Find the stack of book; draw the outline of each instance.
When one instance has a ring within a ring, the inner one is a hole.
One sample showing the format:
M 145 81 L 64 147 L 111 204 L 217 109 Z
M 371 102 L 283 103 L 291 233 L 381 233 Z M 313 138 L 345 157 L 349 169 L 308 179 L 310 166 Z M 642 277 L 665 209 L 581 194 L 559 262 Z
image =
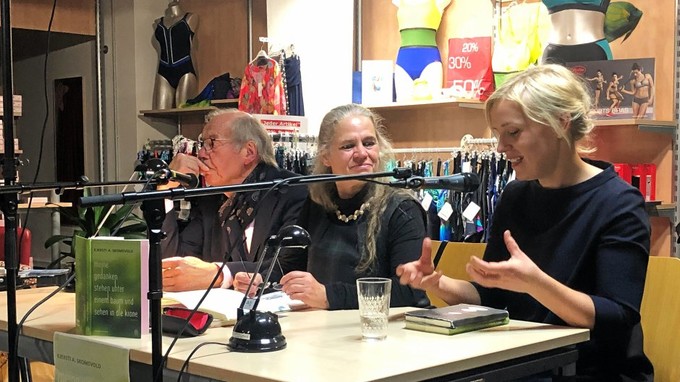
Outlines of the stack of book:
M 405 313 L 405 328 L 410 329 L 450 335 L 470 331 L 506 324 L 509 322 L 509 316 L 506 310 L 492 308 L 483 306 L 466 304 L 455 305 L 433 309 L 421 309 Z

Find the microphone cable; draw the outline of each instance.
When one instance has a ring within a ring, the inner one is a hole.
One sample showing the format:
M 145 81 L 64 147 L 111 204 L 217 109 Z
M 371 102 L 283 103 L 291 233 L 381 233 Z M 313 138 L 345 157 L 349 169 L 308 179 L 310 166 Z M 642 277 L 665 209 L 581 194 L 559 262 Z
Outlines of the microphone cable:
M 66 281 L 57 288 L 32 306 L 24 315 L 18 324 L 18 329 L 16 335 L 16 343 L 18 344 L 20 334 L 22 330 L 24 323 L 31 313 L 32 313 L 40 306 L 66 287 L 70 283 L 75 279 L 75 272 L 68 277 Z
M 191 320 L 216 283 L 222 273 L 224 268 L 226 265 L 226 259 L 232 255 L 237 247 L 234 246 L 224 255 L 222 265 L 218 269 L 205 292 L 188 315 L 182 328 L 175 334 L 173 339 L 168 348 L 163 356 L 162 361 L 159 367 L 164 368 L 170 353 L 175 344 L 189 325 Z M 162 369 L 156 374 L 158 378 L 162 373 Z M 241 244 L 245 246 L 245 237 Z
M 193 350 L 192 350 L 183 363 L 181 368 L 178 374 L 177 382 L 181 382 L 181 379 L 185 371 L 188 367 L 190 360 L 197 351 L 204 346 L 209 345 L 214 345 L 227 346 L 227 344 L 214 341 L 209 341 L 198 344 Z
M 173 339 L 165 353 L 159 366 L 163 369 L 166 364 L 172 349 L 190 323 L 191 320 L 216 283 L 225 268 L 227 261 L 238 247 L 234 246 L 224 255 L 222 263 L 205 292 L 191 311 L 187 317 L 184 324 L 180 330 L 175 334 Z M 208 344 L 216 344 L 226 346 L 226 343 L 212 342 L 213 341 L 200 344 L 192 351 L 185 361 L 178 375 L 178 382 L 181 380 L 182 375 L 194 353 L 201 347 Z M 260 199 L 260 202 L 266 198 L 273 190 L 279 188 L 282 184 L 286 184 L 291 180 L 302 178 L 302 176 L 286 178 L 277 182 L 268 189 Z M 244 235 L 240 245 L 245 248 L 246 242 L 246 237 Z M 240 260 L 244 269 L 246 269 L 242 257 Z M 162 373 L 161 369 L 156 374 L 158 378 Z M 235 212 L 232 209 L 230 217 L 234 216 Z M 256 276 L 253 273 L 253 278 Z
M 36 171 L 32 183 L 35 184 L 37 180 L 41 167 L 42 159 L 44 148 L 44 140 L 49 114 L 49 104 L 47 84 L 47 71 L 50 48 L 50 39 L 57 2 L 57 0 L 53 0 L 49 23 L 47 28 L 45 58 L 43 68 L 44 99 L 46 110 L 41 131 L 40 146 L 39 145 L 38 161 L 36 165 Z M 31 192 L 29 199 L 26 212 L 26 216 L 24 220 L 24 225 L 27 229 L 33 199 L 33 195 Z M 17 257 L 19 257 L 20 252 L 25 230 L 22 230 L 22 233 L 18 242 L 17 249 Z
M 51 31 L 57 3 L 57 0 L 53 0 L 53 3 L 50 18 L 47 29 L 45 57 L 43 69 L 44 93 L 44 97 L 46 110 L 41 132 L 41 137 L 40 142 L 38 159 L 36 172 L 32 183 L 36 183 L 41 165 L 44 146 L 44 140 L 49 113 L 49 105 L 47 85 L 47 66 L 50 48 L 50 41 Z M 15 249 L 16 249 L 17 264 L 19 262 L 23 239 L 26 231 L 26 229 L 23 229 Z M 17 340 L 15 343 L 14 349 L 8 349 L 11 354 L 18 354 L 18 340 L 24 319 L 22 319 L 18 326 L 16 336 Z M 24 225 L 27 229 L 30 213 L 33 197 L 32 193 L 29 198 Z M 42 300 L 33 306 L 36 307 L 44 302 Z M 32 307 L 26 315 L 26 318 L 34 309 Z M 62 289 L 66 286 L 65 283 L 61 289 Z M 49 294 L 47 298 L 52 297 Z M 9 96 L 14 97 L 11 93 Z M 14 160 L 14 158 L 10 158 L 10 160 Z

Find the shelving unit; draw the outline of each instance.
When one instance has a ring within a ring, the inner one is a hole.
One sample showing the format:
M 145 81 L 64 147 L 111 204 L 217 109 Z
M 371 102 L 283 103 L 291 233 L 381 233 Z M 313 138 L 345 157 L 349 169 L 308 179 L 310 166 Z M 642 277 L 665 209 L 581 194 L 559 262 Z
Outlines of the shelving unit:
M 220 99 L 211 101 L 211 106 L 203 107 L 190 107 L 180 108 L 162 109 L 140 110 L 140 114 L 146 117 L 169 118 L 175 118 L 183 116 L 199 115 L 204 115 L 220 107 L 233 106 L 238 106 L 238 99 Z
M 678 121 L 649 120 L 645 119 L 612 119 L 610 120 L 599 120 L 594 124 L 598 127 L 628 126 L 637 126 L 639 130 L 656 133 L 671 134 L 676 134 L 678 127 Z
M 374 105 L 364 105 L 364 106 L 377 111 L 403 110 L 407 110 L 427 108 L 436 108 L 455 105 L 462 107 L 477 109 L 483 109 L 484 103 L 480 101 L 472 100 L 446 99 L 440 100 L 423 101 L 403 102 L 396 102 L 388 104 Z
M 647 203 L 646 207 L 652 226 L 652 253 L 659 254 L 670 252 L 669 229 L 673 224 L 676 208 L 673 202 L 673 143 L 678 127 L 677 121 L 665 120 L 630 119 L 596 120 L 593 137 L 596 150 L 590 157 L 614 163 L 655 163 L 657 167 L 657 200 Z M 367 106 L 380 114 L 385 120 L 385 125 L 397 149 L 406 149 L 410 147 L 422 147 L 426 148 L 458 146 L 463 135 L 470 134 L 476 137 L 491 137 L 491 132 L 487 127 L 483 111 L 484 104 L 478 101 L 446 100 L 442 101 L 399 103 Z

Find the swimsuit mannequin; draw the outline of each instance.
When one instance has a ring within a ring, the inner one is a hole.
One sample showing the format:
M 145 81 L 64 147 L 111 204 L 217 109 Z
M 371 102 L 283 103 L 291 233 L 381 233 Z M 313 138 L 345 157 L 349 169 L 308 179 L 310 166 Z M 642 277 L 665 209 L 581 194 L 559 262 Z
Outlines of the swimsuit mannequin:
M 154 25 L 154 44 L 159 52 L 159 65 L 155 80 L 153 99 L 153 109 L 166 109 L 179 106 L 197 94 L 197 79 L 191 55 L 193 37 L 198 25 L 198 17 L 193 14 L 184 12 L 181 8 L 178 1 L 171 1 L 166 9 L 164 17 L 157 20 Z
M 549 12 L 552 25 L 552 30 L 550 34 L 549 43 L 544 52 L 542 62 L 562 63 L 581 61 L 610 60 L 613 58 L 609 44 L 605 37 L 604 30 L 605 16 L 610 0 L 542 0 Z
M 408 101 L 414 99 L 414 85 L 418 84 L 417 98 L 421 100 L 440 96 L 443 83 L 443 68 L 440 54 L 436 40 L 436 35 L 444 10 L 452 0 L 393 0 L 393 4 L 398 7 L 397 15 L 401 38 L 401 45 L 396 59 L 395 72 L 395 86 L 397 101 Z

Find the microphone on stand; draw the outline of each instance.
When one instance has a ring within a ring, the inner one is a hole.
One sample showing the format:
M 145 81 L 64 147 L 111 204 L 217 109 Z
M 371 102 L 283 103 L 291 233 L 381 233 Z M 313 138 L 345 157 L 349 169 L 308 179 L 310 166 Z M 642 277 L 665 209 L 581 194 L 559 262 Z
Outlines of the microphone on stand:
M 413 177 L 402 180 L 393 181 L 389 183 L 389 186 L 398 188 L 413 189 L 446 189 L 459 192 L 471 192 L 476 191 L 480 184 L 480 180 L 478 175 L 474 173 L 459 173 L 453 175 L 438 177 Z
M 199 185 L 199 178 L 194 174 L 187 174 L 172 170 L 168 168 L 168 164 L 164 161 L 158 158 L 151 158 L 141 165 L 137 166 L 135 170 L 143 173 L 146 177 L 158 180 L 163 182 L 172 181 L 177 181 L 184 187 L 190 189 L 197 188 Z
M 197 176 L 192 173 L 186 174 L 178 172 L 173 170 L 167 169 L 160 169 L 155 174 L 157 179 L 170 181 L 170 180 L 179 182 L 183 187 L 191 189 L 197 188 L 199 184 L 199 180 Z
M 276 314 L 271 312 L 261 312 L 256 310 L 265 288 L 260 288 L 259 295 L 250 299 L 249 294 L 256 275 L 260 270 L 263 260 L 271 247 L 275 247 L 275 251 L 266 274 L 263 279 L 263 285 L 267 285 L 281 248 L 305 248 L 312 242 L 308 232 L 302 227 L 295 225 L 290 225 L 282 228 L 277 235 L 272 235 L 267 241 L 263 252 L 258 262 L 243 299 L 238 309 L 238 318 L 227 347 L 232 351 L 251 352 L 261 352 L 281 350 L 286 347 L 286 341 L 281 332 L 281 328 Z

